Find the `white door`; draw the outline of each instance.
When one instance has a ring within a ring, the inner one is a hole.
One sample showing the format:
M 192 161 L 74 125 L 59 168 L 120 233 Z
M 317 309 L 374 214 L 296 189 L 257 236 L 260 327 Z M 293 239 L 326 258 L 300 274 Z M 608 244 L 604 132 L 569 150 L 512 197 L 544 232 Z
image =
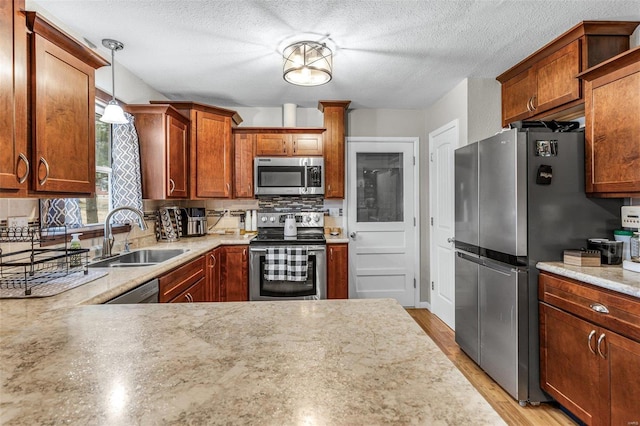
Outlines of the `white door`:
M 458 144 L 458 120 L 454 121 L 436 130 L 429 134 L 429 179 L 431 235 L 430 258 L 431 304 L 432 312 L 451 328 L 455 330 L 455 256 L 453 240 L 455 219 L 454 214 L 454 151 Z
M 349 250 L 350 298 L 394 298 L 404 306 L 414 307 L 419 299 L 419 291 L 415 285 L 419 281 L 417 209 L 418 205 L 418 189 L 416 169 L 418 138 L 367 138 L 354 137 L 347 138 L 348 154 L 347 184 L 348 188 L 347 200 L 348 231 L 350 238 Z

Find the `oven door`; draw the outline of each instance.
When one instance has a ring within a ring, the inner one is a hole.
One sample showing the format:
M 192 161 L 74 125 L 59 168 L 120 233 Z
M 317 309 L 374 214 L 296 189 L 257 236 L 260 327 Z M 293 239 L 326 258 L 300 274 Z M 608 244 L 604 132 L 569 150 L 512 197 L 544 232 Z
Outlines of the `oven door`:
M 326 299 L 326 246 L 308 246 L 308 265 L 307 280 L 302 282 L 281 280 L 274 281 L 265 279 L 265 268 L 266 246 L 250 247 L 250 264 L 249 295 L 251 301 L 266 300 L 308 300 Z

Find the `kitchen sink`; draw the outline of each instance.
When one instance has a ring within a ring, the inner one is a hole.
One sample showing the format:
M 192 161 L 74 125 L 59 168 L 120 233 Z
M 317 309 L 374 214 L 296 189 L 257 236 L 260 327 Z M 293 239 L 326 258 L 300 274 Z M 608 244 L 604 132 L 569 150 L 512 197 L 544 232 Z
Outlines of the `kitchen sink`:
M 146 249 L 142 249 L 126 253 L 125 253 L 92 263 L 87 266 L 92 267 L 133 267 L 148 266 L 158 264 L 189 251 L 186 249 L 158 249 L 154 250 Z

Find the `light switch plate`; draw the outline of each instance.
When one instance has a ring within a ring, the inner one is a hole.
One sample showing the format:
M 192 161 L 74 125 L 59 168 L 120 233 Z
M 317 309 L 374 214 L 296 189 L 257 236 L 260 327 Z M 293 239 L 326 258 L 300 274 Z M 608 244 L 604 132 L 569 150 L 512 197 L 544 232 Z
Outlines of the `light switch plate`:
M 15 216 L 13 217 L 7 217 L 7 226 L 11 228 L 12 227 L 19 228 L 28 226 L 28 217 L 24 216 Z
M 640 229 L 640 206 L 622 206 L 621 209 L 621 223 L 622 227 L 633 228 Z

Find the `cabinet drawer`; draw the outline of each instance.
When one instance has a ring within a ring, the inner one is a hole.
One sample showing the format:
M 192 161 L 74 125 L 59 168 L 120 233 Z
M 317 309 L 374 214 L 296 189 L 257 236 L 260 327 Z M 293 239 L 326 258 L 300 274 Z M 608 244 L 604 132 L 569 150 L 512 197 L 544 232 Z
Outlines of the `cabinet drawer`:
M 206 279 L 202 278 L 194 284 L 185 290 L 175 298 L 169 301 L 169 303 L 185 303 L 202 302 L 207 300 L 204 294 L 205 290 L 205 280 Z
M 204 277 L 205 273 L 205 257 L 202 256 L 198 258 L 182 266 L 181 266 L 159 278 L 159 285 L 160 289 L 159 302 L 162 303 L 170 301 L 175 298 Z
M 539 275 L 539 299 L 543 301 L 603 327 L 626 336 L 640 342 L 640 299 L 607 290 L 578 281 L 544 272 Z M 599 312 L 595 310 L 603 306 L 609 313 Z

